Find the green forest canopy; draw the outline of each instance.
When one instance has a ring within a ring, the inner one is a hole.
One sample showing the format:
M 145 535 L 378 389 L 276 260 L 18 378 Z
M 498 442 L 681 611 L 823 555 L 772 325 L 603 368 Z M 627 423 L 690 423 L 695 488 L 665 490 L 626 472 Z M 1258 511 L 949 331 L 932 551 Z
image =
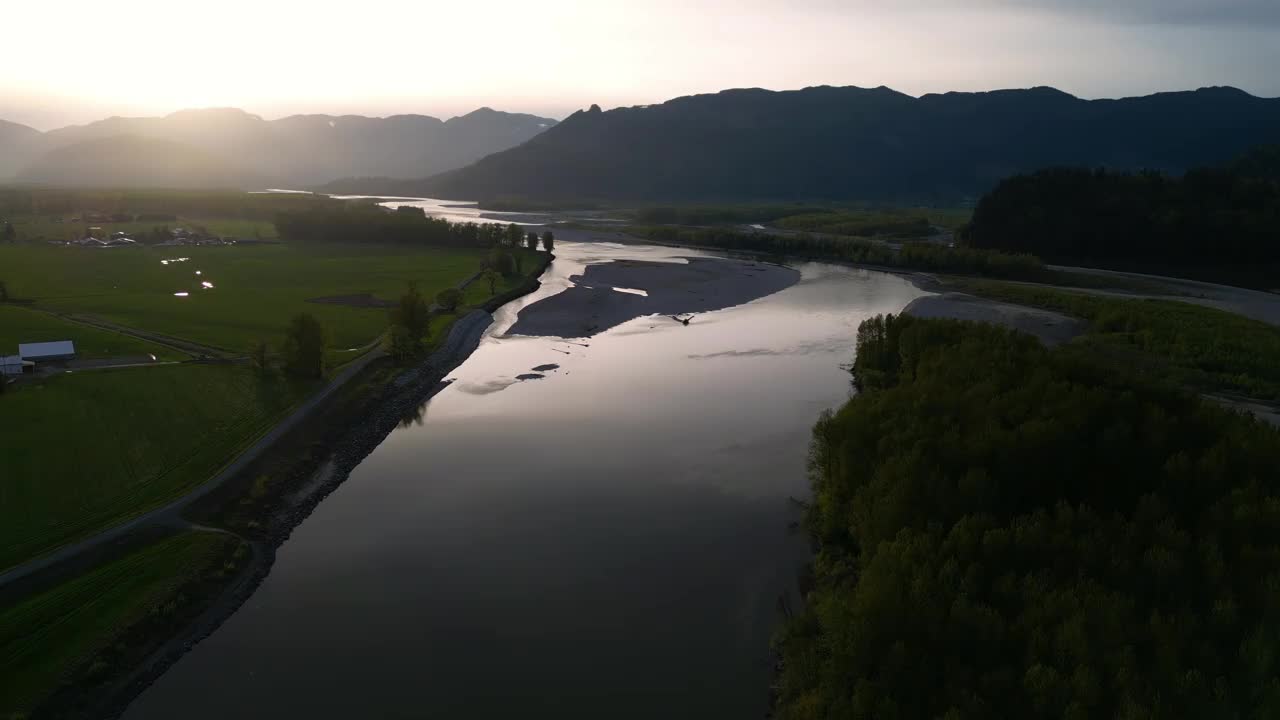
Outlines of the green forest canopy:
M 925 718 L 1280 717 L 1280 525 L 1280 437 L 1275 430 L 1176 390 L 1153 386 L 1064 348 L 1048 351 L 1031 338 L 989 325 L 888 316 L 871 319 L 860 327 L 854 376 L 861 393 L 815 427 L 810 466 L 815 500 L 806 521 L 818 547 L 806 608 L 781 631 L 778 717 L 793 720 Z
M 1179 177 L 1154 172 L 1130 173 L 1074 168 L 1054 168 L 1006 179 L 980 200 L 963 238 L 972 247 L 1034 254 L 1052 261 L 1089 263 L 1122 267 L 1174 268 L 1178 267 L 1280 265 L 1280 165 L 1276 152 L 1259 149 L 1229 167 L 1194 169 Z

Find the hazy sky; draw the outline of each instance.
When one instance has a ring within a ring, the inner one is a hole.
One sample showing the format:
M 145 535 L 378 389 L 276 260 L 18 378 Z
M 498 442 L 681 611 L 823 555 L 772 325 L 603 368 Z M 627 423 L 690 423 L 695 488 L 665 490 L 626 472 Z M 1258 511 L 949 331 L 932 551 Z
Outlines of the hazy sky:
M 43 129 L 115 114 L 161 114 L 188 107 L 235 106 L 271 118 L 299 112 L 386 114 L 417 112 L 447 117 L 483 106 L 557 116 L 594 103 L 607 107 L 655 102 L 686 94 L 736 87 L 797 88 L 816 84 L 887 86 L 910 93 L 1051 85 L 1084 97 L 1108 97 L 1227 84 L 1264 96 L 1280 96 L 1280 0 L 550 0 L 222 0 L 196 3 L 184 0 L 2 0 L 5 32 L 0 48 L 0 117 Z

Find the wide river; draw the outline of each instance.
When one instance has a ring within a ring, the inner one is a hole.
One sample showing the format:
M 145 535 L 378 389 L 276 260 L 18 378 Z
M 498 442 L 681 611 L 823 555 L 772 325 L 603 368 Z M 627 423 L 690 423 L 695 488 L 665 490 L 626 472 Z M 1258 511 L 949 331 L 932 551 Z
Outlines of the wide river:
M 762 718 L 771 671 L 769 645 L 780 594 L 794 593 L 796 572 L 808 552 L 803 538 L 787 528 L 800 514 L 788 497 L 808 497 L 804 467 L 810 428 L 822 410 L 840 405 L 851 391 L 848 374 L 858 323 L 875 313 L 896 312 L 923 293 L 896 276 L 815 263 L 797 263 L 802 280 L 785 290 L 737 307 L 696 315 L 687 327 L 666 317 L 642 317 L 585 340 L 507 336 L 520 308 L 568 287 L 585 265 L 619 259 L 668 260 L 705 255 L 688 249 L 560 241 L 541 290 L 500 310 L 479 350 L 452 375 L 453 382 L 424 406 L 420 421 L 394 431 L 291 536 L 259 590 L 218 631 L 195 647 L 129 707 L 126 718 L 590 718 Z M 539 379 L 515 379 L 547 363 L 560 366 Z

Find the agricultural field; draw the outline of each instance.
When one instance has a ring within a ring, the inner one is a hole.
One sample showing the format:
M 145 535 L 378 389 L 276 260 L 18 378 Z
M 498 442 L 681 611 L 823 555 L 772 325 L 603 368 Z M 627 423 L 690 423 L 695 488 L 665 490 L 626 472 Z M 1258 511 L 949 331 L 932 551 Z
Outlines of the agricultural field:
M 122 231 L 133 237 L 149 234 L 157 228 L 197 230 L 223 237 L 274 239 L 276 235 L 274 224 L 270 220 L 227 217 L 191 217 L 179 216 L 174 220 L 154 220 L 119 222 L 71 222 L 67 220 L 59 222 L 49 217 L 30 216 L 20 217 L 8 218 L 13 225 L 19 242 L 40 242 L 78 240 L 87 236 L 91 227 L 102 229 L 94 234 L 103 238 L 116 231 Z
M 85 574 L 16 602 L 0 605 L 0 717 L 23 717 L 65 679 L 68 669 L 86 664 L 99 649 L 114 642 L 122 631 L 151 612 L 162 613 L 175 590 L 196 574 L 206 571 L 226 554 L 229 544 L 239 541 L 225 534 L 188 532 L 156 542 Z M 92 675 L 93 666 L 84 669 Z
M 6 281 L 10 295 L 51 311 L 89 315 L 122 325 L 186 339 L 239 353 L 261 338 L 276 347 L 292 314 L 310 312 L 326 327 L 333 348 L 360 347 L 375 339 L 387 326 L 387 309 L 380 301 L 394 301 L 413 280 L 428 297 L 471 276 L 480 268 L 483 250 L 354 245 L 301 247 L 287 244 L 225 246 L 90 248 L 16 244 L 0 246 L 0 280 Z M 346 298 L 346 304 L 309 302 L 310 298 Z
M 169 348 L 119 333 L 99 329 L 68 321 L 46 313 L 11 304 L 0 304 L 0 355 L 15 354 L 19 343 L 42 342 L 65 340 L 73 340 L 79 359 L 103 359 L 115 357 L 133 357 L 153 355 L 159 360 L 183 360 L 188 356 Z
M 210 477 L 312 391 L 317 384 L 276 375 L 262 376 L 245 365 L 186 364 L 78 372 L 38 379 L 2 396 L 5 416 L 23 420 L 6 424 L 0 439 L 4 481 L 0 483 L 0 570 L 170 501 Z

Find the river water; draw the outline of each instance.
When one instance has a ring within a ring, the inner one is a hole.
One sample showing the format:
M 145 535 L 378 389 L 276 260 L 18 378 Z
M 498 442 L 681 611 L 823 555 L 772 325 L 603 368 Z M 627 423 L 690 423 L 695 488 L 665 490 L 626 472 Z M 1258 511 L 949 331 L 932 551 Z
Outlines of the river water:
M 688 327 L 667 318 L 638 318 L 587 340 L 506 336 L 519 308 L 564 289 L 585 264 L 620 259 L 670 260 L 703 254 L 692 250 L 561 241 L 539 292 L 501 309 L 478 351 L 453 374 L 454 382 L 424 405 L 420 421 L 394 431 L 292 535 L 260 589 L 217 632 L 194 648 L 131 705 L 126 718 L 306 717 L 311 718 L 760 718 L 765 711 L 771 670 L 768 646 L 779 594 L 790 592 L 807 551 L 803 538 L 786 529 L 800 514 L 788 497 L 807 497 L 804 463 L 810 427 L 822 410 L 841 404 L 849 395 L 848 373 L 858 322 L 879 312 L 896 312 L 923 293 L 896 276 L 814 263 L 798 264 L 800 283 L 748 304 L 695 316 Z M 542 365 L 559 365 L 540 379 L 515 379 Z

